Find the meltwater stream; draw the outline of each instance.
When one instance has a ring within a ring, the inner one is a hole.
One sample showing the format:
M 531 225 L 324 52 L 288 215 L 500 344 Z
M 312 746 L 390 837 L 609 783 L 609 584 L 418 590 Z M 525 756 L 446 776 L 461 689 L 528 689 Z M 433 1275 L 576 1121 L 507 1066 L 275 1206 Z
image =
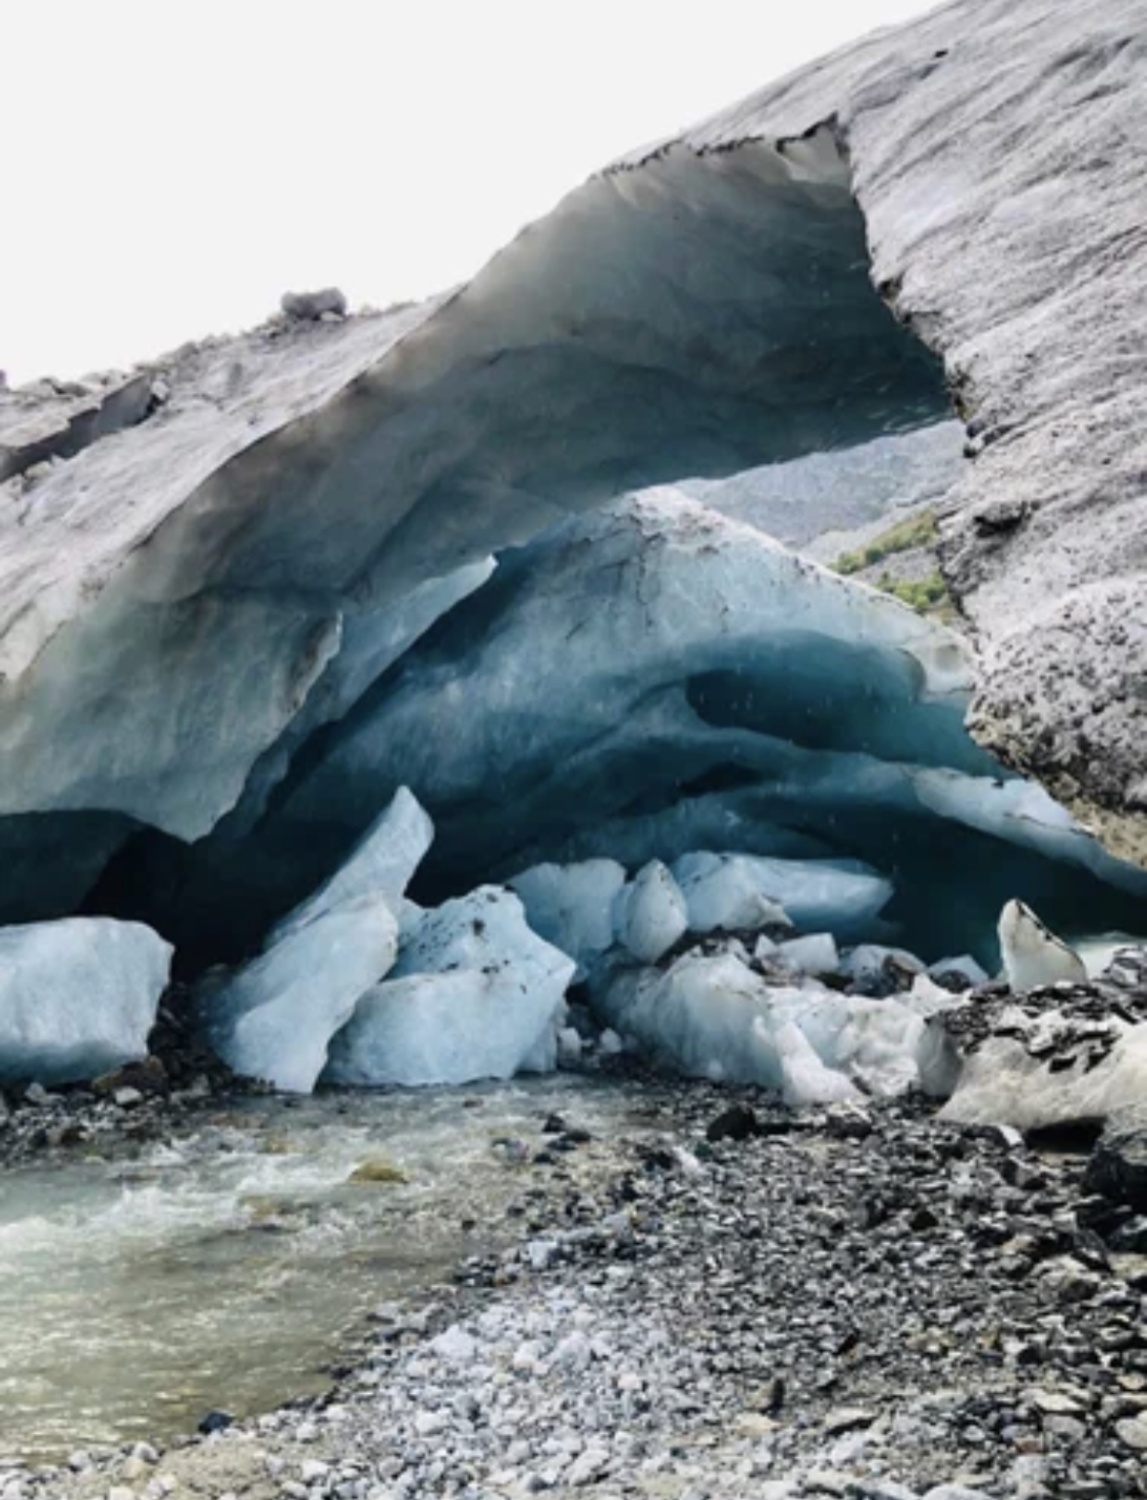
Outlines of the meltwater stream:
M 505 1243 L 521 1226 L 506 1210 L 536 1179 L 495 1144 L 507 1136 L 536 1144 L 545 1116 L 553 1111 L 603 1137 L 622 1123 L 628 1108 L 624 1087 L 562 1076 L 465 1090 L 240 1101 L 211 1116 L 193 1133 L 127 1157 L 23 1168 L 0 1176 L 0 1454 L 53 1459 L 82 1447 L 189 1431 L 210 1407 L 249 1415 L 327 1384 L 323 1373 L 379 1304 L 446 1281 L 458 1259 Z M 396 1168 L 406 1181 L 349 1181 L 358 1167 L 379 1163 Z

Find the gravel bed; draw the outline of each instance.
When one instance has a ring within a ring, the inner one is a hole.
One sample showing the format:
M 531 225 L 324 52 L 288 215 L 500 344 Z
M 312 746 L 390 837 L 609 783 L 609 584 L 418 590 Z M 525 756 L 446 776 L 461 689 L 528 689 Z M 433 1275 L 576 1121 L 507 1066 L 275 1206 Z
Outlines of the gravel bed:
M 644 1495 L 690 1500 L 742 1495 L 771 1500 L 817 1495 L 863 1500 L 966 1500 L 973 1496 L 1094 1500 L 1147 1494 L 1147 1239 L 1132 1216 L 1084 1190 L 1084 1157 L 1033 1152 L 1013 1132 L 943 1126 L 913 1103 L 794 1116 L 749 1093 L 634 1081 L 634 1129 L 604 1146 L 584 1141 L 574 1119 L 556 1122 L 522 1170 L 522 1192 L 511 1208 L 524 1233 L 509 1251 L 459 1266 L 453 1294 L 425 1305 L 379 1307 L 372 1335 L 328 1395 L 214 1432 L 170 1447 L 75 1455 L 61 1468 L 0 1468 L 0 1500 L 72 1497 L 252 1496 L 260 1500 L 415 1500 L 415 1496 Z

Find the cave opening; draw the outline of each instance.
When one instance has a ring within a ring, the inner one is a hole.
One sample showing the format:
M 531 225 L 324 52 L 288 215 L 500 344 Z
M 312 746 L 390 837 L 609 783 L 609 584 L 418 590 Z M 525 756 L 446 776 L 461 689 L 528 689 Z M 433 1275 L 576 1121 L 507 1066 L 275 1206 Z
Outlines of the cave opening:
M 810 858 L 858 857 L 894 878 L 898 894 L 880 933 L 932 951 L 963 947 L 994 963 L 994 914 L 1014 894 L 1068 926 L 1125 927 L 1140 919 L 1144 883 L 1060 830 L 1029 838 L 1034 802 L 1016 814 L 1014 788 L 962 728 L 968 681 L 957 682 L 959 646 L 866 620 L 811 569 L 772 568 L 766 547 L 722 527 L 747 523 L 814 553 L 819 539 L 918 513 L 905 503 L 943 496 L 963 462 L 942 366 L 872 287 L 866 229 L 838 138 L 825 128 L 778 147 L 759 142 L 703 157 L 681 149 L 589 182 L 503 252 L 379 378 L 361 381 L 353 416 L 317 478 L 281 475 L 275 506 L 255 513 L 224 563 L 228 585 L 266 593 L 335 583 L 341 634 L 309 697 L 335 705 L 299 721 L 257 760 L 238 805 L 198 839 L 151 827 L 122 844 L 90 891 L 85 909 L 145 919 L 174 941 L 188 972 L 254 951 L 268 927 L 336 866 L 398 787 L 409 785 L 433 816 L 438 835 L 411 894 L 430 904 L 540 861 L 612 855 L 630 866 L 702 848 Z M 416 593 L 443 595 L 390 654 L 376 646 Z M 497 562 L 463 591 L 450 582 L 489 555 Z M 721 561 L 689 597 L 709 551 Z M 771 614 L 752 594 L 780 591 Z

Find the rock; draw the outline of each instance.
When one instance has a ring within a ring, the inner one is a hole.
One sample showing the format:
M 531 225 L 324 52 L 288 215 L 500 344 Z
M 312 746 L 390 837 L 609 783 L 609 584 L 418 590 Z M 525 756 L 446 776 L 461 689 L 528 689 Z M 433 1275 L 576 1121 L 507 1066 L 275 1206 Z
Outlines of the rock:
M 706 1139 L 711 1142 L 726 1140 L 742 1141 L 762 1133 L 760 1122 L 756 1114 L 750 1107 L 737 1104 L 725 1109 L 710 1122 L 706 1129 Z
M 228 1412 L 218 1409 L 212 1409 L 203 1416 L 197 1424 L 197 1431 L 205 1436 L 222 1431 L 234 1424 L 235 1418 Z
M 476 1339 L 459 1325 L 453 1325 L 430 1341 L 429 1350 L 453 1364 L 463 1365 L 472 1363 L 477 1355 L 479 1346 Z
M 1083 1414 L 1085 1408 L 1074 1398 L 1061 1391 L 1040 1388 L 1027 1393 L 1027 1397 L 1037 1409 L 1046 1415 L 1057 1416 L 1077 1416 Z
M 826 1435 L 831 1437 L 859 1429 L 869 1428 L 876 1420 L 878 1415 L 873 1411 L 858 1407 L 847 1407 L 830 1410 L 824 1418 L 823 1424 Z
M 1110 1126 L 1097 1143 L 1088 1162 L 1083 1185 L 1085 1190 L 1102 1195 L 1115 1203 L 1125 1204 L 1139 1213 L 1147 1213 L 1147 1128 Z
M 407 1183 L 409 1179 L 405 1172 L 393 1164 L 382 1158 L 366 1160 L 353 1169 L 347 1179 L 348 1183 L 363 1184 L 399 1185 Z
M 341 319 L 347 315 L 347 301 L 345 295 L 337 288 L 331 287 L 311 292 L 285 292 L 280 300 L 281 311 L 290 318 L 301 321 L 315 321 L 332 314 Z
M 573 1487 L 583 1487 L 601 1478 L 609 1466 L 610 1456 L 608 1450 L 598 1447 L 588 1446 L 578 1457 L 570 1468 L 565 1481 Z
M 1147 1452 L 1147 1415 L 1140 1415 L 1135 1417 L 1123 1419 L 1115 1423 L 1115 1432 L 1120 1441 L 1127 1447 L 1137 1452 Z
M 109 1073 L 104 1074 L 94 1079 L 91 1084 L 92 1092 L 102 1096 L 113 1096 L 121 1089 L 132 1089 L 143 1095 L 164 1097 L 170 1093 L 170 1083 L 164 1063 L 159 1057 L 149 1056 L 142 1060 L 129 1062 Z

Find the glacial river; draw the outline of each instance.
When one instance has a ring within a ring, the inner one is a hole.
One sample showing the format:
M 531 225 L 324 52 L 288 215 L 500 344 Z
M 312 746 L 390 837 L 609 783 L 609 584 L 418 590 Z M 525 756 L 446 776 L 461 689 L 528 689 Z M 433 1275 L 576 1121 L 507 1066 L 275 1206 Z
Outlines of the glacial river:
M 628 1113 L 625 1087 L 562 1076 L 463 1090 L 242 1101 L 213 1116 L 189 1136 L 118 1159 L 74 1159 L 0 1174 L 0 1455 L 55 1459 L 78 1448 L 186 1432 L 212 1407 L 247 1416 L 328 1384 L 324 1373 L 381 1304 L 447 1281 L 459 1258 L 505 1244 L 521 1227 L 506 1209 L 539 1179 L 496 1142 L 509 1136 L 538 1146 L 542 1122 L 552 1110 L 602 1136 L 615 1132 Z M 353 1182 L 352 1175 L 367 1163 L 406 1180 Z

